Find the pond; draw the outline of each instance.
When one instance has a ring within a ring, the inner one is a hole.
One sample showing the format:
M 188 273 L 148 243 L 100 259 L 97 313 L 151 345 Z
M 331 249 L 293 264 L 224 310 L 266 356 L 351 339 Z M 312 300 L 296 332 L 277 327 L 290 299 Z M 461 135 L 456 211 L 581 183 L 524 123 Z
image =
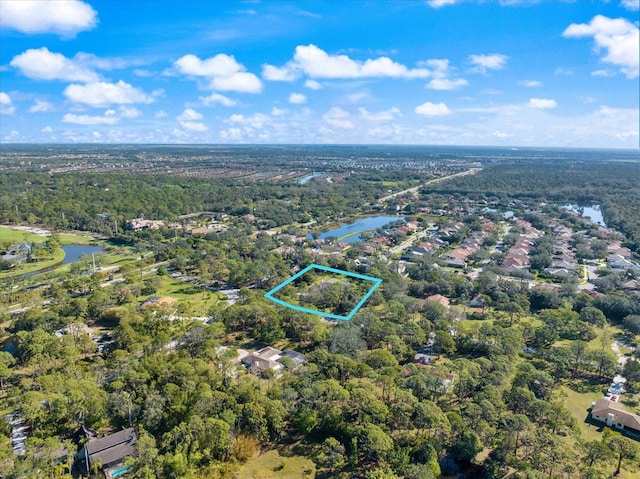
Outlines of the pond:
M 368 217 L 362 218 L 354 222 L 342 224 L 338 227 L 320 234 L 318 238 L 325 239 L 331 237 L 339 238 L 342 241 L 348 243 L 354 243 L 361 239 L 361 232 L 372 231 L 394 222 L 401 221 L 406 221 L 404 217 L 400 216 L 372 216 Z
M 65 257 L 61 264 L 63 265 L 71 263 L 76 261 L 80 259 L 82 255 L 90 256 L 95 253 L 100 253 L 105 251 L 103 247 L 98 246 L 86 245 L 66 245 L 61 247 L 65 253 Z
M 584 206 L 570 205 L 563 205 L 562 207 L 569 210 L 577 213 L 582 216 L 590 219 L 592 223 L 606 227 L 602 213 L 599 205 Z
M 323 174 L 321 173 L 313 173 L 297 180 L 297 183 L 300 184 L 305 184 L 314 178 L 323 176 Z

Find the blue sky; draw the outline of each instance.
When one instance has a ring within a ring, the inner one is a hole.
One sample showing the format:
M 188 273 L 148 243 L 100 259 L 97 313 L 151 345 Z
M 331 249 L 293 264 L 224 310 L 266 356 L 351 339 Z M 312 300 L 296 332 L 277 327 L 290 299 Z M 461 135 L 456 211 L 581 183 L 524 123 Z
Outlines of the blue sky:
M 161 0 L 57 1 L 0 0 L 0 142 L 181 143 L 340 143 L 591 147 L 637 148 L 639 141 L 639 0 L 544 0 L 250 1 Z

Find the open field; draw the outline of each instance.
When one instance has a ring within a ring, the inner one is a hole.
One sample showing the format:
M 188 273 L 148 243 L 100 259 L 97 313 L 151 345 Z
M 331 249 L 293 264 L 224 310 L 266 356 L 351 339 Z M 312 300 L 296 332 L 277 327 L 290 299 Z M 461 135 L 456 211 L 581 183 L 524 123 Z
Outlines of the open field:
M 159 286 L 156 292 L 152 296 L 169 296 L 177 299 L 179 302 L 188 304 L 188 314 L 196 317 L 207 316 L 212 306 L 219 302 L 226 302 L 225 296 L 221 293 L 213 292 L 168 276 L 160 276 Z M 150 295 L 143 295 L 138 298 L 143 301 Z
M 278 451 L 270 451 L 266 453 L 251 459 L 234 475 L 234 479 L 310 479 L 316 477 L 316 469 L 315 465 L 310 459 L 299 456 L 282 457 Z
M 48 237 L 36 234 L 26 231 L 2 225 L 0 225 L 0 242 L 30 242 L 43 243 Z M 66 232 L 64 233 L 59 233 L 60 241 L 62 245 L 81 244 L 90 244 L 95 240 L 92 236 L 88 234 Z

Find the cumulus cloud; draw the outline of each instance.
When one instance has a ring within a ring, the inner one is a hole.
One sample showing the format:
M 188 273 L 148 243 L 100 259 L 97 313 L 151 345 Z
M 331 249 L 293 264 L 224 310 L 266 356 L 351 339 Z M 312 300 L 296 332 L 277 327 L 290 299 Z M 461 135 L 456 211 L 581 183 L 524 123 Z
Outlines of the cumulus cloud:
M 611 70 L 604 69 L 600 69 L 592 72 L 591 71 L 591 76 L 602 77 L 612 77 L 616 75 L 616 72 Z
M 63 93 L 71 102 L 81 103 L 96 107 L 106 106 L 118 104 L 151 103 L 154 99 L 141 90 L 121 80 L 117 83 L 96 82 L 83 85 L 76 84 L 72 84 L 66 87 Z
M 432 59 L 422 63 L 424 65 L 430 67 L 430 75 L 432 78 L 425 87 L 436 90 L 453 90 L 467 85 L 468 84 L 467 80 L 461 78 L 455 79 L 449 78 L 451 72 L 448 59 Z
M 254 74 L 246 71 L 246 68 L 235 60 L 235 57 L 224 54 L 219 54 L 213 57 L 203 60 L 194 55 L 189 54 L 182 57 L 174 62 L 174 67 L 179 73 L 190 76 L 206 78 L 209 82 L 208 87 L 215 90 L 226 91 L 235 91 L 247 93 L 260 93 L 262 90 L 262 84 L 259 78 Z
M 489 70 L 499 70 L 504 68 L 508 59 L 507 55 L 499 54 L 474 54 L 469 56 L 469 62 L 472 66 L 472 71 L 480 72 L 484 74 Z
M 415 108 L 415 112 L 420 115 L 427 116 L 441 116 L 450 115 L 451 111 L 445 104 L 441 102 L 436 104 L 429 102 L 425 102 Z
M 205 97 L 199 97 L 199 99 L 204 105 L 209 106 L 216 104 L 220 104 L 224 106 L 229 107 L 236 106 L 237 102 L 221 94 L 217 93 L 214 93 L 210 95 Z
M 361 116 L 364 120 L 378 122 L 389 121 L 394 120 L 402 116 L 401 111 L 397 107 L 393 107 L 387 110 L 378 112 L 370 112 L 364 108 L 359 108 L 359 112 Z
M 271 81 L 286 81 L 288 82 L 296 80 L 299 76 L 299 73 L 287 67 L 278 67 L 271 65 L 266 64 L 263 67 L 262 75 L 264 79 Z
M 81 31 L 92 29 L 97 23 L 97 14 L 90 5 L 78 0 L 49 0 L 45 1 L 17 0 L 3 0 L 2 5 L 2 14 L 0 18 L 0 27 L 12 29 L 28 34 L 47 33 L 52 33 L 71 38 Z
M 347 79 L 377 77 L 406 78 L 427 78 L 430 73 L 427 69 L 421 68 L 411 69 L 384 56 L 363 61 L 355 60 L 346 55 L 331 55 L 313 44 L 297 46 L 292 60 L 283 67 L 274 67 L 266 64 L 263 71 L 268 70 L 273 78 L 290 81 L 299 77 L 302 73 L 313 78 Z
M 23 75 L 29 78 L 39 80 L 53 80 L 72 81 L 91 82 L 96 81 L 100 78 L 93 70 L 84 66 L 78 61 L 70 59 L 59 53 L 50 52 L 46 47 L 36 49 L 30 49 L 14 57 L 10 63 L 11 66 L 18 69 Z
M 136 118 L 142 116 L 142 112 L 136 108 L 135 107 L 121 106 L 118 109 L 119 116 L 122 118 Z
M 557 102 L 553 99 L 535 98 L 531 98 L 528 103 L 528 106 L 535 109 L 542 109 L 540 110 L 548 109 L 552 109 L 557 106 Z
M 113 125 L 119 122 L 119 119 L 116 115 L 114 110 L 107 110 L 103 116 L 82 115 L 78 115 L 70 113 L 65 114 L 62 119 L 63 122 L 81 125 Z
M 203 119 L 203 115 L 200 113 L 190 108 L 187 108 L 178 116 L 176 118 L 182 127 L 189 130 L 193 131 L 202 132 L 208 130 L 208 127 L 199 121 Z
M 519 82 L 519 85 L 529 88 L 536 88 L 541 87 L 543 86 L 542 82 L 535 80 L 524 80 Z
M 304 86 L 309 89 L 314 90 L 321 90 L 323 87 L 321 83 L 315 80 L 309 79 L 305 81 Z
M 456 4 L 455 3 L 460 0 L 427 0 L 427 4 L 433 8 L 440 8 L 444 6 Z
M 13 106 L 12 101 L 9 95 L 4 92 L 0 92 L 0 113 L 3 114 L 12 115 L 15 111 L 15 106 Z
M 342 129 L 353 129 L 355 125 L 353 123 L 350 119 L 350 114 L 342 108 L 337 107 L 333 107 L 322 116 L 323 120 L 328 124 L 334 127 Z
M 563 37 L 569 38 L 594 37 L 596 52 L 606 51 L 601 60 L 617 66 L 630 80 L 639 76 L 640 36 L 638 27 L 624 18 L 612 19 L 598 14 L 587 24 L 571 24 L 563 33 Z
M 43 112 L 49 112 L 54 110 L 54 106 L 53 104 L 46 101 L 38 100 L 36 100 L 35 103 L 29 110 L 30 113 Z
M 53 130 L 50 126 L 46 126 L 40 130 L 42 131 L 40 132 L 47 133 L 52 133 L 53 131 Z
M 468 84 L 467 80 L 463 79 L 455 79 L 455 80 L 444 78 L 435 78 L 427 84 L 428 88 L 436 90 L 453 90 L 459 88 Z
M 621 5 L 625 8 L 626 8 L 630 10 L 636 11 L 640 10 L 640 0 L 621 0 Z
M 255 114 L 246 116 L 242 114 L 234 114 L 229 117 L 226 121 L 229 123 L 241 124 L 253 129 L 262 129 L 266 124 L 270 123 L 270 118 L 268 115 L 261 113 L 255 113 Z
M 300 93 L 291 93 L 288 99 L 289 103 L 294 104 L 302 104 L 306 103 L 307 99 L 305 95 Z

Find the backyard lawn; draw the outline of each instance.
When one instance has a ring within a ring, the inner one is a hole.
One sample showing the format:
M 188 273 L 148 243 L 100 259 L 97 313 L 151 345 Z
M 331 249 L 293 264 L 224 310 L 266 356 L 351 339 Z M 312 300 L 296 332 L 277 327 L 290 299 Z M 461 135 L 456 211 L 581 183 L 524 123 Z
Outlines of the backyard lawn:
M 278 451 L 273 450 L 249 460 L 234 476 L 235 479 L 308 479 L 315 478 L 316 474 L 316 466 L 310 459 L 299 456 L 289 456 L 291 457 L 280 456 Z

